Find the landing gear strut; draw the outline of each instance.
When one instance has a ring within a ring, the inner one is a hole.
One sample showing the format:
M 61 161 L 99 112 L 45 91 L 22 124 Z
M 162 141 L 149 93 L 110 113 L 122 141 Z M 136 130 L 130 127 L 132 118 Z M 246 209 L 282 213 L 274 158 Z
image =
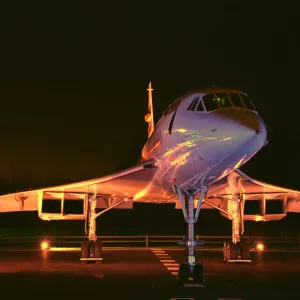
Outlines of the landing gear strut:
M 96 198 L 97 194 L 95 192 L 93 196 L 89 198 L 87 218 L 86 221 L 86 227 L 85 225 L 86 234 L 88 234 L 88 240 L 83 241 L 81 245 L 81 261 L 86 262 L 84 263 L 91 262 L 97 262 L 101 263 L 103 259 L 102 252 L 102 244 L 98 239 L 97 241 L 96 228 L 96 220 L 97 216 L 96 211 Z
M 185 220 L 187 224 L 187 239 L 183 241 L 179 241 L 179 245 L 185 245 L 188 251 L 188 262 L 181 264 L 178 274 L 178 280 L 181 284 L 185 284 L 191 281 L 195 283 L 204 283 L 204 271 L 202 263 L 196 263 L 195 250 L 197 245 L 201 245 L 204 243 L 200 241 L 195 241 L 194 232 L 194 226 L 198 219 L 202 202 L 205 196 L 207 191 L 207 187 L 204 187 L 200 190 L 184 190 L 180 188 L 175 186 L 174 189 L 180 200 L 183 213 Z M 196 211 L 194 214 L 194 207 L 195 197 L 200 191 L 200 196 L 197 205 Z
M 129 197 L 117 202 L 105 209 L 100 212 L 96 213 L 97 199 L 97 190 L 95 186 L 93 195 L 89 198 L 88 205 L 88 210 L 85 225 L 85 232 L 88 236 L 88 240 L 83 241 L 81 245 L 81 258 L 80 260 L 86 263 L 89 262 L 97 262 L 101 263 L 103 261 L 102 244 L 97 238 L 96 229 L 96 221 L 97 217 L 114 208 L 128 201 L 132 201 L 132 198 Z
M 229 206 L 231 211 L 230 216 L 232 220 L 232 242 L 224 242 L 223 254 L 223 258 L 224 262 L 231 263 L 236 263 L 251 262 L 250 258 L 249 243 L 246 241 L 241 241 L 241 236 L 244 232 L 243 227 L 243 200 L 237 197 L 235 197 L 231 200 L 228 200 L 228 208 Z

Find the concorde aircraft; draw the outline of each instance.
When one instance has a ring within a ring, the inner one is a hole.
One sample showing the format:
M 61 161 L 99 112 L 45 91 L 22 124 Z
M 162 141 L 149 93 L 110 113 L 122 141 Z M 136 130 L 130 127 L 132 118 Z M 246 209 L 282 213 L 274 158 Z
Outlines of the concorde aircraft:
M 201 209 L 218 209 L 222 215 L 232 221 L 232 241 L 224 244 L 224 262 L 249 261 L 249 245 L 241 239 L 244 229 L 244 220 L 261 221 L 278 220 L 286 216 L 287 212 L 300 212 L 300 192 L 261 182 L 248 176 L 238 168 L 244 164 L 266 144 L 266 126 L 246 93 L 238 90 L 213 87 L 194 91 L 180 97 L 166 109 L 158 123 L 154 126 L 151 83 L 148 85 L 148 113 L 145 117 L 148 127 L 148 139 L 142 150 L 141 160 L 138 165 L 120 172 L 107 176 L 70 184 L 21 192 L 0 196 L 0 212 L 25 211 L 38 211 L 38 216 L 44 220 L 85 220 L 85 227 L 87 238 L 81 245 L 81 260 L 102 261 L 102 245 L 96 234 L 96 218 L 114 208 L 131 209 L 134 202 L 161 203 L 173 203 L 177 209 L 182 209 L 184 218 L 187 224 L 187 237 L 179 243 L 186 246 L 188 253 L 187 261 L 181 264 L 178 274 L 178 281 L 184 283 L 192 278 L 196 282 L 204 282 L 203 265 L 195 260 L 195 249 L 198 244 L 194 237 L 194 225 L 198 219 Z

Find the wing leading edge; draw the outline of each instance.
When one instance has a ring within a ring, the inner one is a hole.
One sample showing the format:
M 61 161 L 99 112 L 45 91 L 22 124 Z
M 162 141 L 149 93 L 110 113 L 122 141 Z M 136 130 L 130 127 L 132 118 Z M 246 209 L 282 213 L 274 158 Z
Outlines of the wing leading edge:
M 0 212 L 31 211 L 39 210 L 39 195 L 42 193 L 66 193 L 70 194 L 74 193 L 79 194 L 85 194 L 96 193 L 101 196 L 113 196 L 122 198 L 129 197 L 133 197 L 134 200 L 144 195 L 146 190 L 151 182 L 158 169 L 154 166 L 154 161 L 149 160 L 138 165 L 116 173 L 106 176 L 89 180 L 63 185 L 13 193 L 0 196 Z M 113 204 L 113 203 L 103 202 L 104 197 L 100 197 L 97 201 L 97 208 L 103 208 Z

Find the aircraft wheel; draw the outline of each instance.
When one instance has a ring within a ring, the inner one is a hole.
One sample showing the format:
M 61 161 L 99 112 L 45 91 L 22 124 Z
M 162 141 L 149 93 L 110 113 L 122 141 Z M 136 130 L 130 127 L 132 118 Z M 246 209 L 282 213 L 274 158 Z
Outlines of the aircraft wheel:
M 242 251 L 243 259 L 245 260 L 249 260 L 250 258 L 250 251 L 249 244 L 247 242 L 243 242 L 241 246 L 242 246 Z
M 89 258 L 89 241 L 82 241 L 81 246 L 81 257 L 84 258 Z M 84 261 L 85 263 L 88 261 Z
M 231 260 L 235 260 L 236 258 L 236 249 L 237 245 L 231 242 L 230 241 L 227 245 L 227 261 Z
M 196 263 L 195 268 L 194 266 L 193 277 L 193 281 L 197 283 L 204 283 L 204 268 L 202 263 Z
M 95 258 L 102 258 L 102 245 L 101 241 L 97 240 L 95 243 L 94 248 L 95 246 Z M 100 260 L 99 263 L 101 262 Z
M 188 263 L 183 263 L 182 265 L 181 263 L 178 273 L 178 278 L 177 278 L 179 283 L 182 284 L 187 283 L 188 281 L 188 279 L 190 275 L 190 271 Z

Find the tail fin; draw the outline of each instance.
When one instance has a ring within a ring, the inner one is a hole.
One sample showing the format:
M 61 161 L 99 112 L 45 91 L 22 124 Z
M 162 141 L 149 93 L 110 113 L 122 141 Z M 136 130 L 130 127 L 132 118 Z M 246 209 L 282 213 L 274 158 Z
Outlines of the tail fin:
M 154 122 L 153 111 L 152 94 L 153 88 L 152 90 L 151 82 L 149 82 L 148 89 L 147 88 L 148 94 L 148 112 L 145 116 L 145 120 L 148 124 L 148 138 L 149 138 L 154 130 Z

